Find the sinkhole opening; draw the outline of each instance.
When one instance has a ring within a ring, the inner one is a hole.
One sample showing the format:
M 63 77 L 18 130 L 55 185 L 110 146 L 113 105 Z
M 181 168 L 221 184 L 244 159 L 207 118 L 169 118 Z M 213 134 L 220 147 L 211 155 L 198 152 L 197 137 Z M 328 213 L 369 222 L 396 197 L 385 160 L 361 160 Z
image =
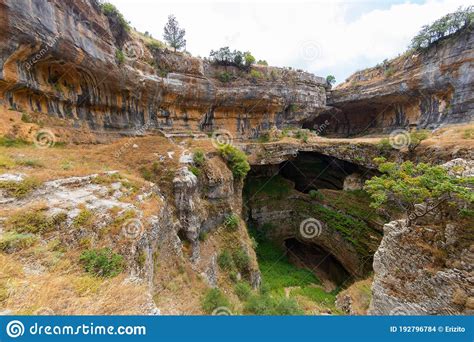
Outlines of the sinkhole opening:
M 303 243 L 294 238 L 289 238 L 284 243 L 290 263 L 291 262 L 299 267 L 311 270 L 316 276 L 324 281 L 328 280 L 337 286 L 342 284 L 352 277 L 350 274 L 338 260 L 336 257 L 319 245 Z
M 292 161 L 282 163 L 278 173 L 283 177 L 295 183 L 295 189 L 301 192 L 307 193 L 312 190 L 325 189 L 342 190 L 344 185 L 344 180 L 350 175 L 354 173 L 367 174 L 367 169 L 362 166 L 318 153 L 312 152 L 300 152 Z

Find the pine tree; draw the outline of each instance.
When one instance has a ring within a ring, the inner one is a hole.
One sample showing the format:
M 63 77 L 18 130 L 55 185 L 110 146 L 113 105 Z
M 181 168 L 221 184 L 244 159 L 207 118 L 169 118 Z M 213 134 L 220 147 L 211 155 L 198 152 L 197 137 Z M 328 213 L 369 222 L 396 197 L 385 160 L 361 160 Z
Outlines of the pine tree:
M 164 28 L 164 39 L 170 46 L 174 48 L 174 51 L 178 50 L 186 46 L 186 41 L 184 38 L 185 34 L 185 30 L 180 28 L 178 23 L 174 15 L 169 15 L 167 23 Z

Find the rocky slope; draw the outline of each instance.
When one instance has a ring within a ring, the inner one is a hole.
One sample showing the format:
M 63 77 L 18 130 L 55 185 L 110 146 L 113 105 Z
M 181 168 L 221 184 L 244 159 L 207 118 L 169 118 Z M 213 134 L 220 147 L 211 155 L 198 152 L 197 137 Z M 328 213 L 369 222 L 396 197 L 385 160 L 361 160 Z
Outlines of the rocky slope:
M 0 4 L 2 19 L 0 25 L 0 91 L 2 102 L 15 109 L 41 112 L 68 120 L 77 127 L 85 125 L 94 131 L 132 131 L 138 128 L 145 131 L 154 129 L 173 130 L 195 130 L 212 131 L 224 128 L 237 137 L 257 136 L 259 132 L 274 126 L 297 125 L 325 108 L 325 80 L 308 73 L 268 67 L 255 67 L 254 74 L 231 67 L 216 67 L 204 60 L 181 53 L 173 53 L 149 38 L 134 31 L 127 31 L 120 24 L 102 13 L 96 1 L 81 0 L 69 5 L 61 1 L 2 0 Z M 219 77 L 224 71 L 232 76 L 230 82 L 220 82 Z
M 441 41 L 421 53 L 406 53 L 399 57 L 389 61 L 385 61 L 376 67 L 356 72 L 343 83 L 329 93 L 327 103 L 333 108 L 306 125 L 320 125 L 328 120 L 327 132 L 343 134 L 365 134 L 384 131 L 389 132 L 395 129 L 412 127 L 432 129 L 444 124 L 450 124 L 471 122 L 474 118 L 473 75 L 472 70 L 474 66 L 474 33 L 468 28 L 450 38 Z

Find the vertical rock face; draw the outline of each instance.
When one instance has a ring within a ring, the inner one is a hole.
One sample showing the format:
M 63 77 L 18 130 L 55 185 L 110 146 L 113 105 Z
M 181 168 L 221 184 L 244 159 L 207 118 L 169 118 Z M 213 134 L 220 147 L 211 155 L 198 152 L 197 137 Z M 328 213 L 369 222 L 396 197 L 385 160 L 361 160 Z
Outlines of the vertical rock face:
M 407 128 L 412 125 L 421 128 L 434 128 L 443 124 L 470 122 L 474 119 L 473 71 L 474 67 L 474 33 L 468 28 L 449 38 L 441 41 L 433 46 L 429 50 L 419 54 L 408 53 L 370 69 L 360 71 L 351 76 L 328 95 L 328 105 L 335 107 L 306 125 L 319 125 L 328 119 L 327 132 L 346 134 L 361 134 L 373 131 L 390 131 L 396 128 Z
M 38 111 L 71 121 L 76 127 L 84 125 L 93 130 L 132 130 L 142 126 L 146 129 L 200 130 L 209 131 L 223 128 L 240 137 L 258 136 L 259 132 L 275 126 L 299 125 L 325 108 L 325 79 L 310 74 L 286 69 L 258 66 L 254 67 L 257 77 L 233 67 L 218 67 L 183 53 L 174 53 L 163 48 L 150 45 L 149 39 L 134 31 L 125 31 L 120 24 L 105 16 L 95 0 L 82 0 L 69 4 L 61 1 L 1 0 L 0 45 L 0 101 L 15 109 Z M 230 82 L 221 82 L 218 76 L 225 72 L 233 77 Z
M 394 221 L 384 226 L 384 236 L 381 244 L 374 257 L 374 280 L 372 288 L 372 300 L 369 313 L 376 315 L 407 315 L 436 314 L 440 315 L 465 314 L 473 314 L 473 282 L 472 278 L 474 255 L 473 246 L 466 237 L 469 232 L 469 228 L 453 223 L 407 227 L 404 221 Z

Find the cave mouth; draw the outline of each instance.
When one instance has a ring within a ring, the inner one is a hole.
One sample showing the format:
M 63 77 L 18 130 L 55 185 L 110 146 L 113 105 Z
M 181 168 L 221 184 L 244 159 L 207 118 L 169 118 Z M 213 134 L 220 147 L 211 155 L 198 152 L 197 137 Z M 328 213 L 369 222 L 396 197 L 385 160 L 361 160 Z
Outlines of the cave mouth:
M 347 281 L 351 276 L 350 274 L 338 260 L 335 256 L 330 253 L 320 246 L 315 244 L 304 243 L 294 238 L 290 238 L 284 241 L 284 245 L 290 262 L 302 268 L 309 269 L 327 286 L 328 282 L 333 289 Z
M 353 173 L 358 173 L 363 174 L 367 173 L 367 169 L 359 165 L 328 156 L 315 152 L 301 152 L 290 162 L 283 162 L 280 166 L 279 174 L 283 177 L 294 182 L 296 191 L 307 193 L 312 190 L 325 189 L 342 190 L 344 185 L 344 181 L 346 177 Z

